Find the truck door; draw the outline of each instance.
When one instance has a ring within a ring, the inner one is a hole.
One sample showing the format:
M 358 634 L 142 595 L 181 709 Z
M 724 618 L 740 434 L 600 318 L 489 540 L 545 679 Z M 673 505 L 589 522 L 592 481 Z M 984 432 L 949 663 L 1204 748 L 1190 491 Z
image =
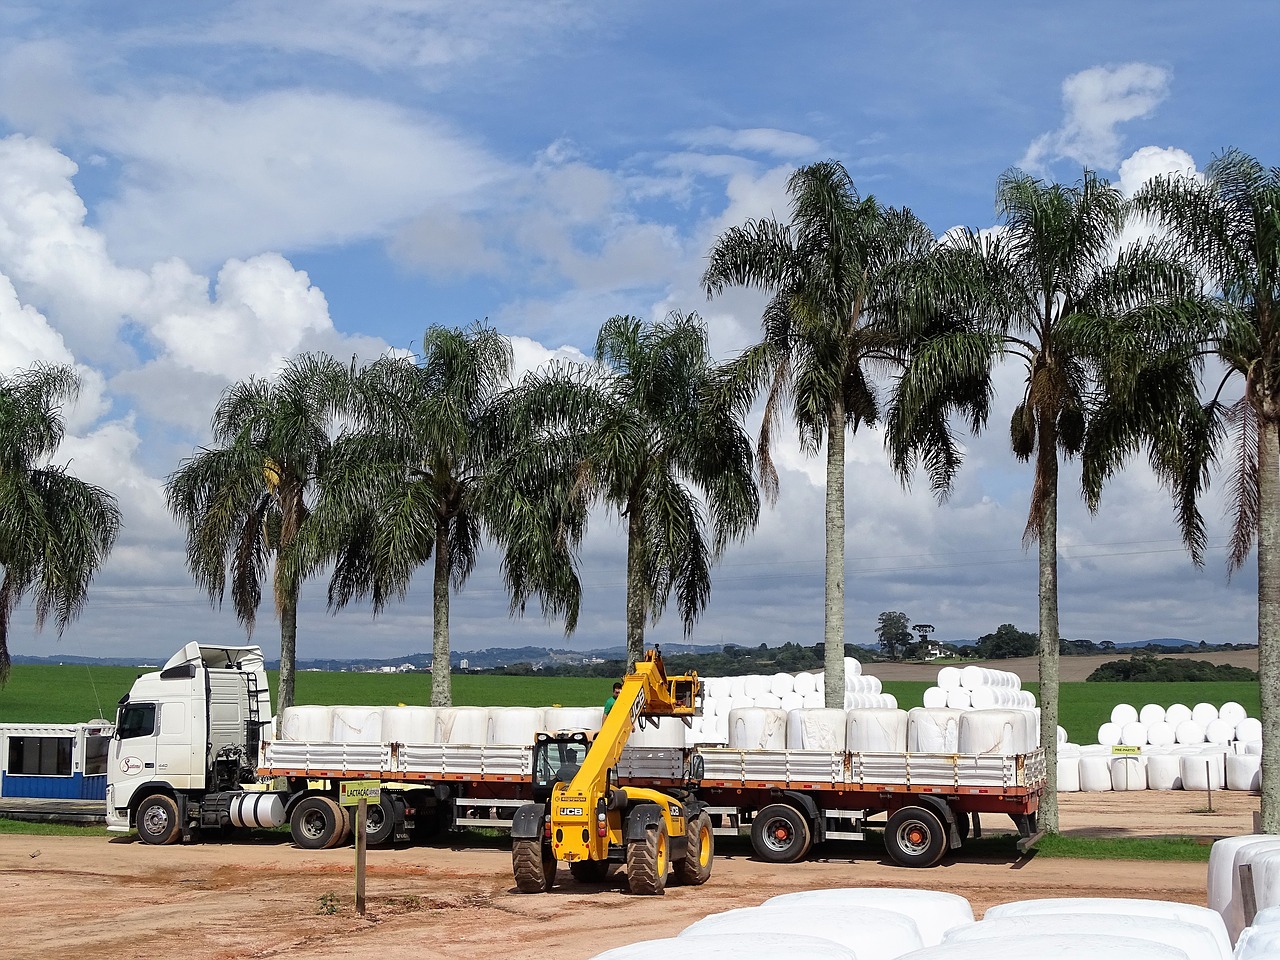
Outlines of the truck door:
M 155 778 L 158 740 L 157 703 L 129 702 L 119 708 L 117 727 L 111 752 L 110 780 L 116 787 L 115 797 L 118 805 L 122 798 L 131 796 L 138 786 Z

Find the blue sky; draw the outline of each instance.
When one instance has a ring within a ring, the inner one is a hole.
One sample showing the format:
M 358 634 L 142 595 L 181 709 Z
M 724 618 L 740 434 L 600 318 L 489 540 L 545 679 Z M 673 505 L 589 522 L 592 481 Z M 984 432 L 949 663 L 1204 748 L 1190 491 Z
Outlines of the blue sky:
M 427 323 L 461 325 L 485 317 L 514 338 L 522 365 L 590 352 L 599 323 L 618 312 L 656 318 L 673 309 L 699 311 L 721 356 L 745 347 L 758 328 L 759 297 L 736 291 L 708 303 L 697 285 L 705 254 L 718 232 L 749 217 L 786 214 L 785 178 L 800 163 L 840 158 L 864 193 L 911 208 L 939 233 L 955 225 L 991 226 L 996 176 L 1015 164 L 1048 178 L 1076 180 L 1086 164 L 1131 190 L 1156 172 L 1199 167 L 1230 145 L 1274 163 L 1279 152 L 1266 64 L 1280 13 L 1260 1 L 1206 10 L 1202 3 L 789 3 L 387 2 L 7 3 L 0 12 L 0 370 L 46 360 L 78 364 L 86 383 L 60 460 L 119 494 L 127 527 L 81 618 L 61 641 L 34 633 L 24 610 L 10 635 L 14 653 L 165 654 L 192 634 L 226 640 L 240 634 L 230 610 L 212 611 L 184 575 L 181 533 L 163 509 L 162 479 L 203 441 L 217 394 L 234 379 L 271 373 L 287 355 L 317 349 L 367 358 L 418 342 Z M 1036 622 L 1035 559 L 1021 549 L 1029 473 L 1008 454 L 1003 426 L 1019 389 L 1011 372 L 987 436 L 972 438 L 956 495 L 939 508 L 922 482 L 906 493 L 889 473 L 874 431 L 851 441 L 848 468 L 849 640 L 870 640 L 879 611 L 902 610 L 949 640 Z M 1140 463 L 1117 480 L 1093 521 L 1075 501 L 1073 472 L 1063 475 L 1063 635 L 1122 641 L 1162 635 L 1243 642 L 1256 634 L 1251 570 L 1226 580 L 1219 504 L 1206 503 L 1214 536 L 1205 569 L 1195 570 L 1179 545 L 1166 498 Z M 815 642 L 821 638 L 822 463 L 782 444 L 783 497 L 751 540 L 727 554 L 695 642 Z M 457 649 L 530 643 L 591 647 L 622 642 L 622 539 L 616 521 L 600 515 L 583 554 L 586 608 L 574 639 L 535 616 L 510 622 L 491 553 L 453 608 Z M 325 614 L 320 583 L 305 592 L 300 653 L 392 655 L 430 648 L 426 578 L 404 603 L 373 623 L 365 611 Z M 267 615 L 254 635 L 271 651 L 275 635 Z M 651 633 L 658 640 L 680 635 L 670 617 Z

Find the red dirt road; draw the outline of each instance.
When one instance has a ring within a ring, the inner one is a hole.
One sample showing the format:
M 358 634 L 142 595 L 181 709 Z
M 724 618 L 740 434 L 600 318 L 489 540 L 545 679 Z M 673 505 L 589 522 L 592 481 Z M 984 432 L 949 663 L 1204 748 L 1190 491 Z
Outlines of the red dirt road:
M 515 893 L 506 848 L 458 849 L 442 846 L 369 851 L 368 912 L 362 920 L 353 912 L 354 854 L 350 848 L 312 853 L 283 842 L 150 847 L 133 840 L 8 836 L 0 836 L 0 898 L 4 921 L 0 957 L 26 958 L 46 952 L 66 960 L 298 958 L 488 960 L 585 960 L 612 946 L 674 934 L 708 913 L 757 904 L 771 896 L 796 890 L 845 886 L 919 887 L 957 892 L 969 898 L 978 913 L 996 902 L 1045 896 L 1097 895 L 1138 896 L 1205 903 L 1205 865 L 1005 857 L 980 863 L 961 857 L 929 870 L 911 871 L 871 859 L 858 844 L 832 845 L 827 858 L 777 867 L 752 859 L 744 846 L 717 857 L 713 878 L 702 888 L 671 887 L 660 897 L 631 897 L 621 876 L 597 886 L 576 886 L 562 869 L 558 888 L 546 896 Z M 1224 836 L 1250 832 L 1256 796 L 1215 792 L 1213 813 L 1207 813 L 1205 795 L 1179 792 L 1063 795 L 1062 828 L 1067 834 Z M 989 817 L 985 829 L 1005 829 Z

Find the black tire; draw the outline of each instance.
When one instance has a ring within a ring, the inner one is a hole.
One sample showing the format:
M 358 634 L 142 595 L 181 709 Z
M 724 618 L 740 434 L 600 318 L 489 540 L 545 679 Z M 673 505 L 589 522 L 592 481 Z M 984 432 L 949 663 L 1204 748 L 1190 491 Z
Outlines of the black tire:
M 895 811 L 888 819 L 884 835 L 885 848 L 890 858 L 900 865 L 910 867 L 930 867 L 940 862 L 948 847 L 946 826 L 937 812 L 922 806 L 908 806 Z
M 395 806 L 389 797 L 383 794 L 378 803 L 367 805 L 365 823 L 366 845 L 371 846 L 378 846 L 390 842 L 395 832 L 396 813 Z
M 754 851 L 763 860 L 773 863 L 789 863 L 798 861 L 807 853 L 812 843 L 812 833 L 806 818 L 792 806 L 780 803 L 768 805 L 757 812 L 752 823 L 751 838 Z
M 665 820 L 660 818 L 655 826 L 647 828 L 643 839 L 631 841 L 626 850 L 629 892 L 640 895 L 657 895 L 662 893 L 665 887 L 670 865 L 670 845 Z
M 519 891 L 525 893 L 547 892 L 554 886 L 557 863 L 549 847 L 539 838 L 513 839 L 512 848 L 513 874 Z
M 686 823 L 687 839 L 685 856 L 675 864 L 675 872 L 678 879 L 682 884 L 695 886 L 705 883 L 711 876 L 714 857 L 714 835 L 709 815 L 703 812 Z
M 303 798 L 294 808 L 290 816 L 290 828 L 292 837 L 296 845 L 304 849 L 316 850 L 330 848 L 341 842 L 348 828 L 348 819 L 343 809 L 331 798 L 319 794 Z
M 609 861 L 596 860 L 572 861 L 569 866 L 570 874 L 577 883 L 601 883 L 607 880 L 610 866 Z
M 170 845 L 180 841 L 182 826 L 179 816 L 178 806 L 174 798 L 166 794 L 154 794 L 145 798 L 139 805 L 136 817 L 137 830 L 140 838 L 147 843 L 157 845 Z

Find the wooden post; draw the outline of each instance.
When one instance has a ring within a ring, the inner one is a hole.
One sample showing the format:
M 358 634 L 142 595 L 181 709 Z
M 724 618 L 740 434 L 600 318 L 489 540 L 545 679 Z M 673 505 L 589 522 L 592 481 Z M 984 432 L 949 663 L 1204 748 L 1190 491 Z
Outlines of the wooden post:
M 367 800 L 362 795 L 356 808 L 355 841 L 356 858 L 355 875 L 356 889 L 355 898 L 357 915 L 364 917 L 365 912 L 366 846 L 366 828 Z
M 1239 865 L 1238 870 L 1240 884 L 1242 905 L 1246 926 L 1252 926 L 1257 913 L 1257 907 L 1256 892 L 1254 887 L 1251 864 L 1245 863 Z

